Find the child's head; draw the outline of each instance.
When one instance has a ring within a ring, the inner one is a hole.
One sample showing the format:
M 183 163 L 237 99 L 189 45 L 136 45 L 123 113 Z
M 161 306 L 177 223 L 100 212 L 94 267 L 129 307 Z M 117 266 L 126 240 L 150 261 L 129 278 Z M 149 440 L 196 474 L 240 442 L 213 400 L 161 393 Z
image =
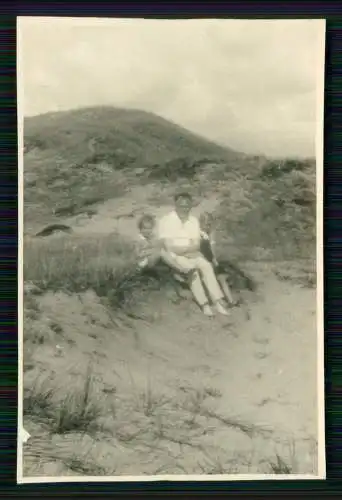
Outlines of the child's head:
M 140 232 L 142 236 L 148 240 L 152 238 L 154 232 L 156 221 L 154 216 L 150 214 L 145 214 L 139 219 L 138 223 L 138 227 Z
M 209 213 L 202 213 L 200 217 L 200 223 L 201 227 L 204 231 L 209 232 L 214 229 L 215 218 L 213 214 Z

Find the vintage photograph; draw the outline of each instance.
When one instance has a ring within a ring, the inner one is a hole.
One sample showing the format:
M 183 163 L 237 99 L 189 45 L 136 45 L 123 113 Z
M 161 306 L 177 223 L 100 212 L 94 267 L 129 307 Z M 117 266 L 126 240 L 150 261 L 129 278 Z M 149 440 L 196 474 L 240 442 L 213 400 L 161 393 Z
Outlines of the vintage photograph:
M 323 129 L 325 20 L 119 19 L 19 17 L 18 22 L 19 258 L 19 315 L 18 482 L 191 480 L 325 478 L 323 311 Z

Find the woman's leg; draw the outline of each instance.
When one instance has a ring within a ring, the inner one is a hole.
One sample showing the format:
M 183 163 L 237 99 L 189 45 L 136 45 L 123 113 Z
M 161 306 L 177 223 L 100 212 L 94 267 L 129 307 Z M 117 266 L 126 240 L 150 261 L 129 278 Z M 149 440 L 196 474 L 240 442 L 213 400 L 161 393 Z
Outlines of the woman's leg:
M 231 291 L 226 279 L 226 276 L 221 274 L 220 273 L 217 278 L 220 285 L 223 291 L 226 298 L 231 305 L 233 305 L 236 303 L 234 299 Z
M 162 257 L 165 263 L 169 265 L 169 267 L 178 273 L 180 273 L 188 283 L 190 289 L 193 295 L 195 300 L 202 310 L 207 316 L 212 316 L 213 314 L 209 305 L 205 290 L 202 283 L 200 274 L 196 268 L 196 260 L 182 256 L 171 255 L 167 252 L 163 252 Z
M 201 307 L 203 311 L 205 307 L 209 306 L 208 301 L 208 299 L 204 288 L 202 282 L 200 274 L 197 270 L 192 275 L 189 280 L 189 286 L 193 294 L 195 300 L 200 307 Z
M 160 256 L 163 261 L 172 269 L 176 271 L 185 277 L 189 274 L 189 272 L 193 270 L 193 265 L 190 261 L 190 260 L 185 257 L 176 256 L 176 255 L 169 253 L 171 252 L 162 251 Z
M 199 271 L 213 303 L 214 303 L 217 309 L 221 314 L 228 315 L 229 313 L 225 308 L 222 302 L 224 294 L 216 277 L 212 264 L 203 257 L 199 257 L 195 259 L 196 267 Z
M 205 285 L 208 291 L 213 302 L 217 302 L 219 300 L 223 300 L 224 296 L 219 284 L 215 275 L 214 269 L 211 263 L 201 256 L 195 259 L 196 270 L 198 269 L 201 275 Z

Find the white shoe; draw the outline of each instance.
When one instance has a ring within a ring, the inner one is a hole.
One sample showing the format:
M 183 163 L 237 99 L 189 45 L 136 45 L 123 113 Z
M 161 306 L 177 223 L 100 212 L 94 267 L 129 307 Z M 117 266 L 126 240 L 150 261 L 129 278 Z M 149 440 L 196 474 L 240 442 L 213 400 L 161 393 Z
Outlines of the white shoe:
M 207 304 L 202 307 L 202 311 L 204 314 L 205 315 L 209 317 L 213 317 L 214 316 L 213 312 L 211 308 L 208 304 Z
M 217 312 L 218 312 L 223 315 L 228 316 L 230 315 L 230 312 L 219 302 L 216 303 L 216 308 Z

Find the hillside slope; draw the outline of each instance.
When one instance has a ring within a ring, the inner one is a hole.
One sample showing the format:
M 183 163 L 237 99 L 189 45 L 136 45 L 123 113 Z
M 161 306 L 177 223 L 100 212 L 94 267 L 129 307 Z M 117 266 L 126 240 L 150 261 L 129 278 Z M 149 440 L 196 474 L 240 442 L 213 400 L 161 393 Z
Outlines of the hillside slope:
M 179 126 L 152 114 L 140 111 L 98 107 L 65 112 L 51 113 L 25 119 L 24 128 L 25 160 L 25 186 L 26 220 L 30 223 L 41 216 L 46 222 L 53 218 L 78 213 L 86 207 L 102 201 L 123 195 L 132 185 L 149 183 L 162 178 L 177 182 L 178 177 L 192 177 L 203 162 L 233 163 L 239 155 L 193 134 Z
M 233 158 L 234 152 L 190 132 L 182 127 L 151 113 L 143 111 L 123 109 L 108 107 L 95 107 L 61 112 L 49 113 L 25 119 L 25 147 L 28 151 L 34 147 L 42 149 L 56 149 L 63 148 L 63 152 L 71 162 L 79 162 L 83 159 L 88 161 L 100 158 L 113 159 L 115 169 L 128 165 L 130 160 L 149 165 L 181 157 L 203 157 L 207 156 L 228 159 L 230 154 Z M 124 164 L 120 163 L 120 159 L 124 160 Z
M 96 107 L 64 112 L 50 113 L 26 119 L 24 131 L 25 146 L 24 167 L 25 191 L 25 233 L 32 234 L 47 224 L 64 220 L 73 225 L 78 214 L 87 213 L 89 223 L 95 214 L 104 220 L 119 217 L 131 205 L 137 215 L 151 205 L 169 205 L 174 191 L 180 187 L 191 191 L 198 202 L 204 199 L 216 200 L 221 207 L 217 212 L 223 237 L 234 234 L 229 251 L 248 252 L 254 247 L 265 248 L 260 252 L 267 255 L 277 249 L 286 258 L 311 256 L 315 246 L 315 160 L 273 160 L 263 157 L 248 156 L 222 147 L 193 134 L 181 127 L 150 113 L 109 107 Z

